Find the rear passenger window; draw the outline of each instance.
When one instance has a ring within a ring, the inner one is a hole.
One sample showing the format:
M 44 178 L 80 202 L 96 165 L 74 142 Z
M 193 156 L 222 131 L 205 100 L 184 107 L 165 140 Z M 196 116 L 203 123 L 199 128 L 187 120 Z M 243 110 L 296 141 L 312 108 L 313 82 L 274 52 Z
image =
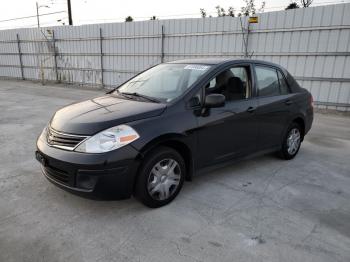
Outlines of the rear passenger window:
M 289 93 L 289 88 L 284 77 L 280 71 L 276 71 L 278 72 L 278 76 L 280 85 L 280 91 L 282 95 L 290 94 Z
M 255 68 L 257 80 L 258 94 L 260 96 L 271 96 L 278 95 L 280 94 L 279 85 L 279 81 L 278 77 L 277 72 L 275 69 L 267 67 L 257 66 Z

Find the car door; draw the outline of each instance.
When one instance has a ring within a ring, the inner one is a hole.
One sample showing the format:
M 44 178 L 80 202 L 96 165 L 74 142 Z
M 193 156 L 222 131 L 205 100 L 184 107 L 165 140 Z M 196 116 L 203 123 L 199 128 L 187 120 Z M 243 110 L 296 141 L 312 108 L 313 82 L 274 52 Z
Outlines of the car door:
M 251 65 L 246 64 L 244 65 L 238 65 L 226 68 L 219 73 L 206 85 L 205 89 L 204 96 L 213 93 L 217 93 L 224 94 L 226 98 L 225 106 L 218 108 L 203 109 L 197 118 L 198 124 L 197 134 L 198 144 L 198 160 L 200 166 L 204 166 L 217 163 L 255 151 L 257 138 L 257 127 L 255 119 L 255 110 L 257 106 L 257 99 L 252 96 L 252 85 L 253 83 Z
M 282 135 L 286 126 L 289 122 L 292 106 L 292 102 L 290 99 L 289 89 L 283 76 L 279 69 L 265 65 L 258 64 L 254 66 L 256 89 L 258 100 L 258 106 L 256 112 L 256 117 L 258 125 L 258 149 L 263 150 L 280 146 Z

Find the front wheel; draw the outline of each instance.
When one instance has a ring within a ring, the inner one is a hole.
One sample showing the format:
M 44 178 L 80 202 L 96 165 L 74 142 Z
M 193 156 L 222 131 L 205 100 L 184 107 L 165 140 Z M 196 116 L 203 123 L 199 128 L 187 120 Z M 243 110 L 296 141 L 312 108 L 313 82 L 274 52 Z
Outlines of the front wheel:
M 163 206 L 171 202 L 177 195 L 181 189 L 184 181 L 186 170 L 185 163 L 181 155 L 176 151 L 171 148 L 165 147 L 159 147 L 149 153 L 145 158 L 140 169 L 136 183 L 135 190 L 135 196 L 146 206 L 154 208 Z
M 293 122 L 289 127 L 286 135 L 283 142 L 282 147 L 282 148 L 279 153 L 280 157 L 283 159 L 289 160 L 294 158 L 298 152 L 299 151 L 302 139 L 302 132 L 300 127 L 297 123 Z

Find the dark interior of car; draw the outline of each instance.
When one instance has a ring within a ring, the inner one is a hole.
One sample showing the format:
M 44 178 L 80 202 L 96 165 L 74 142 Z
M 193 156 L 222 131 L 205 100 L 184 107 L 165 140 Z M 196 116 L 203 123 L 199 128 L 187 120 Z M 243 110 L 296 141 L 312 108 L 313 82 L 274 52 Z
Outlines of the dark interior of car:
M 235 76 L 233 72 L 229 69 L 222 72 L 218 75 L 217 75 L 215 79 L 216 83 L 214 87 L 210 88 L 209 89 L 209 84 L 206 89 L 206 92 L 210 94 L 215 93 L 224 95 L 226 99 L 226 101 L 231 101 L 245 99 L 246 97 L 246 93 L 247 83 L 242 81 L 243 80 L 239 77 Z

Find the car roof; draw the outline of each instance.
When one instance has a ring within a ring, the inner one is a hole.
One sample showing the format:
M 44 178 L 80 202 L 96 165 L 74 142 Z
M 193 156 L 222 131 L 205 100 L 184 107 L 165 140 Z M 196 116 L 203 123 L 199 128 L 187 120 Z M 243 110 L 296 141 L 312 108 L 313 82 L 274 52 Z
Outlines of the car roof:
M 189 59 L 179 60 L 168 62 L 169 63 L 189 64 L 202 64 L 215 65 L 219 65 L 224 64 L 229 62 L 242 63 L 257 63 L 274 66 L 279 68 L 283 68 L 280 65 L 272 63 L 267 61 L 251 59 L 242 59 L 224 58 L 198 58 L 194 59 Z

